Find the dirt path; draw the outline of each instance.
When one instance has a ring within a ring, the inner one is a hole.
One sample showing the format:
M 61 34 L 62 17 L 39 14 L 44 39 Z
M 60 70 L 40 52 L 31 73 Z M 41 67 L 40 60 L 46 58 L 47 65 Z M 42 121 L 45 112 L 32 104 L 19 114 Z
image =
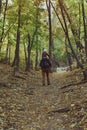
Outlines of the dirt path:
M 0 66 L 0 118 L 0 130 L 87 130 L 87 83 L 82 84 L 78 85 L 71 85 L 75 82 L 79 82 L 81 79 L 76 73 L 76 75 L 68 73 L 60 74 L 56 73 L 52 73 L 51 76 L 51 85 L 47 86 L 42 86 L 41 81 L 41 76 L 40 72 L 32 72 L 27 74 L 27 73 L 22 72 L 16 77 L 12 76 L 12 69 L 8 66 L 3 66 Z

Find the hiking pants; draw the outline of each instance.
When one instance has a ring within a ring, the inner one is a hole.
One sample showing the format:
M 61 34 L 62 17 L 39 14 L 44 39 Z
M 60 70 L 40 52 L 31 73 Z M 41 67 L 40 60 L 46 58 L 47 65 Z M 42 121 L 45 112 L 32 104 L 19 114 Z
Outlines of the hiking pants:
M 42 71 L 42 84 L 45 85 L 45 81 L 47 78 L 47 84 L 50 85 L 49 72 L 49 68 L 43 68 Z

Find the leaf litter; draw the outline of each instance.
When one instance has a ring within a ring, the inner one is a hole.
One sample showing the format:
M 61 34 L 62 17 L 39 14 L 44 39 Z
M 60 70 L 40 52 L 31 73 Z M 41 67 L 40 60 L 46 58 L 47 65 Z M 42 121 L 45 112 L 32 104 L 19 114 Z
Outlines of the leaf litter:
M 32 71 L 28 73 L 24 72 L 21 71 L 18 76 L 13 76 L 13 72 L 12 68 L 6 65 L 0 64 L 0 130 L 87 130 L 87 83 L 82 81 L 82 76 L 79 71 L 75 71 L 63 73 L 51 73 L 50 77 L 51 79 L 51 85 L 49 86 L 42 86 L 41 72 L 32 70 Z

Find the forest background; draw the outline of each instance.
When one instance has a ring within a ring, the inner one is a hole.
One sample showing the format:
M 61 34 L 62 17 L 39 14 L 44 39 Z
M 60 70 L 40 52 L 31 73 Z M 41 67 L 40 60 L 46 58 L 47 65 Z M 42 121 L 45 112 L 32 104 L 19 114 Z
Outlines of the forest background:
M 83 72 L 83 75 L 86 80 L 87 76 L 86 68 L 87 54 L 87 15 L 86 17 L 87 11 L 87 1 L 83 0 L 65 0 L 67 1 L 61 0 L 32 0 L 0 0 L 0 60 L 4 62 L 5 63 L 9 63 L 12 67 L 13 65 L 15 71 L 19 71 L 19 67 L 25 68 L 26 71 L 29 71 L 31 67 L 32 68 L 38 69 L 38 65 L 41 58 L 42 48 L 46 48 L 49 52 L 50 58 L 53 64 L 56 64 L 56 68 L 58 66 L 66 66 L 68 65 L 72 70 L 72 65 L 75 64 L 75 66 L 81 68 Z

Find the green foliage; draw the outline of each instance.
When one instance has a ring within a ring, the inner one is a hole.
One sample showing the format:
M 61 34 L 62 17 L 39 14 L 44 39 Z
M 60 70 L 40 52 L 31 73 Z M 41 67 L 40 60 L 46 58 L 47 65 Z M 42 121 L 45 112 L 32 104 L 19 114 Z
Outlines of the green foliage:
M 54 45 L 54 52 L 53 53 L 55 58 L 58 59 L 58 60 L 66 63 L 67 59 L 66 52 L 65 48 L 64 39 L 63 40 L 59 39 L 56 39 Z
M 45 4 L 45 0 L 12 0 L 11 4 L 9 1 L 8 6 L 6 13 L 6 18 L 4 35 L 3 40 L 3 46 L 1 54 L 7 49 L 6 48 L 5 44 L 8 43 L 8 32 L 9 34 L 9 42 L 11 46 L 15 49 L 16 41 L 16 35 L 18 23 L 18 11 L 19 5 L 21 9 L 20 32 L 20 36 L 21 34 L 20 40 L 21 44 L 24 44 L 25 41 L 26 45 L 26 47 L 28 43 L 28 39 L 27 36 L 29 32 L 31 39 L 31 41 L 36 28 L 37 26 L 37 32 L 35 38 L 34 43 L 32 47 L 32 55 L 34 55 L 35 57 L 36 49 L 37 47 L 39 51 L 39 56 L 41 51 L 41 50 L 44 46 L 48 51 L 49 45 L 49 33 L 48 16 L 47 9 L 42 7 L 43 1 Z M 69 15 L 71 20 L 72 20 L 71 25 L 67 19 L 67 16 L 65 15 L 67 23 L 69 33 L 69 37 L 73 47 L 76 52 L 77 50 L 77 48 L 74 40 L 79 38 L 77 36 L 75 37 L 72 35 L 71 28 L 76 29 L 78 34 L 79 28 L 80 26 L 80 40 L 83 45 L 84 45 L 84 31 L 82 15 L 82 10 L 80 9 L 81 20 L 79 24 L 79 3 L 81 9 L 81 1 L 80 3 L 76 0 L 65 0 L 67 1 L 62 1 L 64 6 L 66 9 Z M 66 62 L 67 60 L 65 45 L 65 35 L 62 27 L 54 11 L 52 13 L 52 30 L 54 47 L 54 51 L 53 53 L 56 58 L 61 61 Z M 0 35 L 2 34 L 3 20 L 4 16 L 5 2 L 3 2 L 3 10 L 0 19 Z M 61 12 L 58 6 L 59 6 L 58 1 L 55 2 L 51 1 L 54 3 L 55 9 L 56 9 L 63 24 L 64 26 L 63 20 L 61 16 Z M 85 1 L 85 12 L 87 15 L 87 4 Z M 20 53 L 24 50 L 23 45 L 21 45 L 20 48 Z M 70 51 L 70 48 L 68 44 L 68 51 Z M 24 60 L 24 52 L 21 56 L 22 56 Z M 38 20 L 37 17 L 37 10 L 38 12 Z

